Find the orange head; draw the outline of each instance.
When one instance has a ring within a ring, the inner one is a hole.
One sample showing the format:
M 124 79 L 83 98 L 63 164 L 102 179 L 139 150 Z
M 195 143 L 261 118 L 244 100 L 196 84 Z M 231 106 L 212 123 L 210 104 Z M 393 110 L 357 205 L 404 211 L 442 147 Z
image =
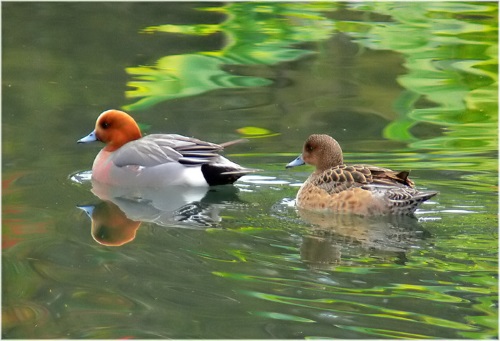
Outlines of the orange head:
M 141 133 L 139 127 L 133 118 L 125 112 L 113 109 L 103 112 L 98 118 L 96 122 L 95 130 L 85 137 L 77 141 L 80 143 L 92 142 L 97 140 L 106 143 L 105 151 L 114 151 L 129 142 L 141 138 Z

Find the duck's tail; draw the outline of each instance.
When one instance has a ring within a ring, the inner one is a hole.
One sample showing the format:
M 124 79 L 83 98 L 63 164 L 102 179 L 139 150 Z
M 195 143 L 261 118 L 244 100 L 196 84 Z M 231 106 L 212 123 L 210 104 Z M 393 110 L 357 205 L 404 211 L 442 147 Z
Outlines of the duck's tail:
M 220 144 L 220 146 L 224 148 L 237 144 L 241 143 L 248 142 L 248 139 L 236 139 L 238 140 L 234 140 L 226 142 Z
M 391 205 L 391 210 L 393 214 L 412 215 L 418 207 L 424 202 L 428 200 L 438 194 L 440 192 L 432 191 L 419 191 L 412 189 L 410 189 L 403 191 L 400 189 L 389 194 L 389 198 Z
M 204 177 L 207 182 L 210 186 L 232 184 L 244 175 L 261 171 L 258 169 L 245 168 L 235 164 L 237 166 L 230 166 L 232 165 L 213 163 L 202 164 L 201 169 Z
M 262 171 L 259 169 L 245 168 L 229 160 L 222 156 L 219 156 L 215 161 L 203 164 L 201 168 L 206 181 L 211 186 L 230 184 L 232 184 L 244 175 Z M 219 144 L 223 148 L 249 141 L 246 139 L 238 139 Z

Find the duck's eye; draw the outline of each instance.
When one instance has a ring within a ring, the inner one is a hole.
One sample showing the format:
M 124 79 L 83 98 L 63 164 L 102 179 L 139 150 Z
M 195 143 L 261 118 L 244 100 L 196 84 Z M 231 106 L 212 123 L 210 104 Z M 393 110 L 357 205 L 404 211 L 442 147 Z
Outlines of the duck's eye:
M 310 152 L 314 150 L 312 149 L 314 149 L 312 145 L 306 145 L 306 150 Z
M 107 129 L 110 125 L 110 123 L 106 121 L 105 121 L 101 123 L 101 127 L 104 129 Z

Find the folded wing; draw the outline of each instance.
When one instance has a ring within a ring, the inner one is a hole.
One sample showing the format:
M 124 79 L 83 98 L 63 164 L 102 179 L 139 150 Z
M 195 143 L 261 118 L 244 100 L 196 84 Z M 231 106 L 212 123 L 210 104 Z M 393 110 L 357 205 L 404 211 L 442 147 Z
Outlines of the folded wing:
M 221 145 L 203 141 L 197 139 L 175 134 L 154 134 L 143 137 L 139 140 L 129 142 L 115 152 L 114 161 L 117 167 L 121 167 L 129 165 L 137 165 L 146 167 L 150 167 L 171 162 L 178 162 L 187 166 L 197 166 L 215 161 L 220 157 L 219 153 L 226 146 L 243 141 L 239 140 L 228 142 Z

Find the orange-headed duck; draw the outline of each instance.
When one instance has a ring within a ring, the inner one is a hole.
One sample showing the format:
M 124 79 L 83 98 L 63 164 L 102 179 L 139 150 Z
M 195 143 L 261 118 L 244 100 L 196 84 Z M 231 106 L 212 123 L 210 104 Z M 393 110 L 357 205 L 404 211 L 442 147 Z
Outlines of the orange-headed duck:
M 296 197 L 296 204 L 299 209 L 326 212 L 348 213 L 366 216 L 383 215 L 412 215 L 420 204 L 438 193 L 433 191 L 419 191 L 415 189 L 413 181 L 408 178 L 409 171 L 394 171 L 389 169 L 368 165 L 345 165 L 343 161 L 343 154 L 340 146 L 336 140 L 327 135 L 313 134 L 304 143 L 302 154 L 286 166 L 288 168 L 305 164 L 316 166 L 315 170 L 304 183 L 299 190 Z
M 117 110 L 106 110 L 97 119 L 94 131 L 76 142 L 81 143 L 100 141 L 107 144 L 95 158 L 92 169 L 92 179 L 110 185 L 133 187 L 137 186 L 146 187 L 179 186 L 209 186 L 231 184 L 244 175 L 257 170 L 245 168 L 227 159 L 218 153 L 226 147 L 245 140 L 238 140 L 217 144 L 175 134 L 153 134 L 142 137 L 141 131 L 133 118 L 125 112 Z

